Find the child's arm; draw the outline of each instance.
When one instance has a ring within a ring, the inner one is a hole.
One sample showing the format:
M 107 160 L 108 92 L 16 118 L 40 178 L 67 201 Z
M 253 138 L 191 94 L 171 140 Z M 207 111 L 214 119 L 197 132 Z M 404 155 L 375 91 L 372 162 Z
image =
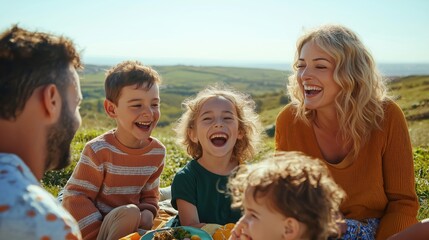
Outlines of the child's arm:
M 178 210 L 178 214 L 181 226 L 188 226 L 201 227 L 205 225 L 205 223 L 201 223 L 200 220 L 198 210 L 199 205 L 196 204 L 205 200 L 197 201 L 197 178 L 191 164 L 194 162 L 190 161 L 184 168 L 177 172 L 174 178 L 171 186 L 171 190 L 172 198 L 171 203 L 174 208 Z
M 177 207 L 178 209 L 180 222 L 182 226 L 190 226 L 199 228 L 203 227 L 206 223 L 200 223 L 196 206 L 186 201 L 181 199 L 177 199 Z
M 69 211 L 79 224 L 80 229 L 84 238 L 95 238 L 98 234 L 102 221 L 102 215 L 99 210 L 94 204 L 96 196 L 100 190 L 100 187 L 104 179 L 103 174 L 103 165 L 98 162 L 96 155 L 89 144 L 87 144 L 84 149 L 71 177 L 68 181 L 64 189 L 64 197 L 62 203 L 63 206 Z
M 141 192 L 139 208 L 141 212 L 140 225 L 143 229 L 149 229 L 152 227 L 154 218 L 156 217 L 159 209 L 158 201 L 159 199 L 159 190 L 160 176 L 163 170 L 164 166 L 164 161 L 162 161 L 155 172 L 151 175 L 143 188 Z
M 384 239 L 402 230 L 404 226 L 410 226 L 417 223 L 418 201 L 415 189 L 415 183 L 412 148 L 406 121 L 403 113 L 398 105 L 392 104 L 386 112 L 386 118 L 383 122 L 387 125 L 382 132 L 386 132 L 386 138 L 383 151 L 383 183 L 385 192 L 388 202 L 384 211 L 384 215 L 381 218 L 379 228 L 377 232 L 377 238 Z
M 153 222 L 154 216 L 152 212 L 146 209 L 142 211 L 141 210 L 140 221 L 139 225 L 141 229 L 150 230 L 152 228 L 153 224 Z

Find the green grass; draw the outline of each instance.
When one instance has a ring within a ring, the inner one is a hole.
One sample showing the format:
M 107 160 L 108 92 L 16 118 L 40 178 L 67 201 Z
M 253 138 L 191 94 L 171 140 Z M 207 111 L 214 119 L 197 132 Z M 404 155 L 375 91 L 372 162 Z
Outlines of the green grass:
M 409 130 L 413 146 L 429 145 L 429 134 L 427 133 L 429 128 L 429 76 L 409 76 L 392 82 L 389 86 L 391 90 L 391 94 L 396 100 L 401 107 L 408 121 Z
M 416 179 L 416 191 L 419 198 L 420 205 L 419 214 L 419 219 L 429 218 L 429 200 L 428 202 L 429 196 L 429 147 L 419 147 L 414 150 L 415 177 Z
M 102 133 L 107 129 L 98 128 L 100 129 L 80 129 L 76 135 L 71 146 L 72 152 L 72 164 L 63 170 L 59 171 L 48 171 L 45 175 L 42 182 L 46 189 L 56 196 L 59 190 L 63 187 L 70 176 L 80 156 L 80 154 L 86 142 Z M 154 131 L 154 136 L 161 140 L 167 148 L 167 157 L 165 167 L 161 177 L 161 185 L 162 187 L 170 185 L 175 173 L 189 161 L 189 158 L 183 149 L 177 145 L 175 141 L 176 139 L 172 134 L 172 130 L 167 127 L 165 128 L 159 128 Z M 429 147 L 418 147 L 414 149 L 415 168 L 416 186 L 416 190 L 419 200 L 421 206 L 419 212 L 418 218 L 421 219 L 429 218 L 429 181 Z M 257 156 L 254 161 L 258 161 L 261 156 L 274 149 L 274 139 L 268 137 L 263 141 L 264 143 L 260 152 Z
M 236 68 L 208 67 L 171 66 L 169 67 L 156 67 L 163 78 L 164 83 L 161 89 L 161 109 L 162 113 L 159 126 L 153 133 L 155 137 L 161 140 L 167 148 L 167 157 L 164 171 L 161 176 L 161 186 L 169 186 L 177 170 L 184 166 L 189 159 L 184 150 L 175 143 L 175 134 L 172 129 L 171 124 L 182 114 L 181 102 L 187 97 L 197 92 L 210 83 L 224 82 L 242 91 L 250 93 L 257 104 L 257 108 L 263 125 L 267 127 L 274 125 L 276 117 L 287 101 L 284 94 L 287 73 L 281 71 L 271 70 Z M 429 76 L 411 76 L 390 83 L 391 93 L 403 110 L 407 118 L 411 138 L 414 149 L 414 154 L 416 185 L 416 190 L 420 203 L 418 219 L 429 218 L 429 134 L 427 134 L 429 127 L 429 119 L 427 115 L 429 108 L 428 92 L 429 88 Z M 107 69 L 107 67 L 90 66 L 87 70 L 87 74 L 82 77 L 82 88 L 84 99 L 81 110 L 83 121 L 82 127 L 78 131 L 72 143 L 72 164 L 61 171 L 50 171 L 46 173 L 42 181 L 43 186 L 54 195 L 62 188 L 70 176 L 80 156 L 81 151 L 87 141 L 114 127 L 115 122 L 107 117 L 102 107 L 104 92 L 103 88 L 104 74 L 100 69 Z M 255 159 L 256 162 L 261 155 L 274 149 L 274 139 L 267 137 L 263 142 L 262 150 Z

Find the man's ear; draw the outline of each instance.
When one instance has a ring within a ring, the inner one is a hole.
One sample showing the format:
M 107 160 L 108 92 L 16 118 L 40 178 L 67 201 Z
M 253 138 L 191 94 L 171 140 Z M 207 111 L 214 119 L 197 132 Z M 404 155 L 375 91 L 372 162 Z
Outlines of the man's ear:
M 62 105 L 63 103 L 60 93 L 56 85 L 54 84 L 48 84 L 47 86 L 43 87 L 42 92 L 42 104 L 45 111 L 45 115 L 50 123 L 54 123 L 57 122 L 61 114 Z
M 300 239 L 300 238 L 302 234 L 301 223 L 300 225 L 299 221 L 294 218 L 290 217 L 288 217 L 283 221 L 284 225 L 283 239 L 285 240 L 296 239 Z
M 116 111 L 116 105 L 114 103 L 107 99 L 105 99 L 104 102 L 104 107 L 105 111 L 109 117 L 114 118 L 118 117 L 117 116 Z

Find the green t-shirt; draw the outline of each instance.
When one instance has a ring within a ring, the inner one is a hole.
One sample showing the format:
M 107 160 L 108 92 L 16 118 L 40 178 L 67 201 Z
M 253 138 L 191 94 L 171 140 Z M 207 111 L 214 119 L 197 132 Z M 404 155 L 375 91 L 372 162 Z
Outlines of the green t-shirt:
M 175 175 L 171 188 L 172 196 L 171 202 L 173 207 L 177 209 L 176 199 L 182 199 L 196 206 L 198 213 L 199 219 L 201 223 L 213 223 L 223 225 L 230 223 L 236 223 L 242 215 L 240 209 L 231 209 L 231 197 L 226 192 L 226 185 L 228 180 L 228 176 L 217 175 L 207 170 L 199 164 L 197 160 L 191 160 L 188 164 Z

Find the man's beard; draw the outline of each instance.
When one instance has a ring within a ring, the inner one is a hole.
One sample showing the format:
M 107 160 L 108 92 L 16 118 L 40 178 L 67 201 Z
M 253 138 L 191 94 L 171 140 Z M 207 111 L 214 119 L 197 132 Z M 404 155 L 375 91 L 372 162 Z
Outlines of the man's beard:
M 70 164 L 70 146 L 73 138 L 76 132 L 78 124 L 74 120 L 72 114 L 68 108 L 68 103 L 65 99 L 63 102 L 60 119 L 48 129 L 47 150 L 47 156 L 45 164 L 45 170 L 58 170 L 62 169 L 66 167 Z

